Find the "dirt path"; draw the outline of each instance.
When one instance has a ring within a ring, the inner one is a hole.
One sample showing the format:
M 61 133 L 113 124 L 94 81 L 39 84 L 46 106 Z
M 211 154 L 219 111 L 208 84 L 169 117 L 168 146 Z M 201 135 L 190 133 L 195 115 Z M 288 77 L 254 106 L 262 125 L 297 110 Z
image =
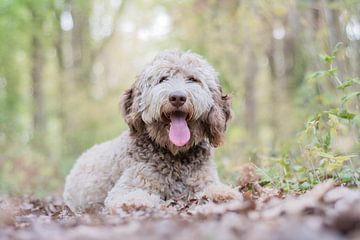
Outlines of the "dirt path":
M 331 181 L 317 186 L 312 190 L 302 195 L 296 196 L 289 195 L 285 196 L 278 191 L 271 189 L 260 189 L 257 195 L 249 192 L 243 193 L 246 200 L 218 204 L 210 202 L 206 199 L 192 200 L 186 203 L 170 201 L 159 209 L 149 209 L 144 207 L 126 206 L 111 214 L 97 211 L 80 216 L 76 216 L 70 212 L 60 199 L 39 200 L 28 198 L 15 198 L 3 197 L 0 201 L 0 239 L 198 239 L 303 239 L 360 239 L 360 191 L 342 187 L 336 187 Z

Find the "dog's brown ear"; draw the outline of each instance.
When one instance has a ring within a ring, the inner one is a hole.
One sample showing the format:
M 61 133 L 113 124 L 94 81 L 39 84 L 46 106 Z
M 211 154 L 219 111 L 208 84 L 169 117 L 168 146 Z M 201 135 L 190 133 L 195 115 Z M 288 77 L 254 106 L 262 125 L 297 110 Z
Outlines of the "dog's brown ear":
M 133 88 L 126 90 L 123 94 L 120 99 L 119 106 L 120 104 L 120 110 L 124 118 L 130 129 L 130 133 L 133 134 L 139 134 L 144 127 L 144 124 L 141 118 L 140 112 L 139 114 L 135 105 L 134 107 L 134 92 Z
M 230 97 L 227 95 L 223 95 L 221 88 L 213 92 L 214 105 L 211 109 L 209 113 L 206 121 L 207 133 L 210 144 L 215 147 L 219 146 L 223 142 L 224 138 L 224 132 L 225 132 L 228 120 L 232 117 L 232 112 L 230 106 Z

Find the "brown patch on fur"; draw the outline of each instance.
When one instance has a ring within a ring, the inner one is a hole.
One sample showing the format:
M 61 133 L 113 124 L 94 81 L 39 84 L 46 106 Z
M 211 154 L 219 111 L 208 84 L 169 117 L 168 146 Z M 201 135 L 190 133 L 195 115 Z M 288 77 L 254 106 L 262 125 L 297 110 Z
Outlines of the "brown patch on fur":
M 232 117 L 231 102 L 231 97 L 227 95 L 222 95 L 221 97 L 223 106 L 223 110 L 225 115 L 226 122 L 225 123 L 225 129 L 226 131 L 227 123 Z
M 124 118 L 125 118 L 130 114 L 131 108 L 133 101 L 133 89 L 131 88 L 132 89 L 127 89 L 120 98 L 120 102 L 119 100 L 120 106 L 120 110 Z
M 167 117 L 168 119 L 170 118 L 170 114 L 176 111 L 181 111 L 187 114 L 188 115 L 187 119 L 188 121 L 193 119 L 194 115 L 194 107 L 191 102 L 192 101 L 187 101 L 183 106 L 179 107 L 175 107 L 168 101 L 167 101 L 161 106 L 160 111 L 161 115 L 163 115 Z
M 158 185 L 152 185 L 150 191 L 159 194 L 163 200 L 172 199 L 185 200 L 191 198 L 193 198 L 195 193 L 201 190 L 203 186 L 196 185 L 202 181 L 195 181 L 198 183 L 191 186 L 187 186 L 188 176 L 189 173 L 194 172 L 201 171 L 202 167 L 210 162 L 211 148 L 208 142 L 203 140 L 197 144 L 188 148 L 186 152 L 178 152 L 175 156 L 168 147 L 159 146 L 157 142 L 153 141 L 144 135 L 139 137 L 132 140 L 131 151 L 137 162 L 143 163 L 147 163 L 148 169 L 151 169 L 152 174 L 146 178 L 148 180 L 157 173 L 161 176 L 172 177 L 165 180 L 165 177 L 161 179 L 162 183 Z M 210 181 L 207 178 L 206 181 Z
M 226 129 L 227 122 L 231 117 L 232 113 L 230 107 L 230 97 L 227 95 L 222 95 L 222 89 L 220 88 L 217 90 L 213 91 L 213 97 L 215 104 L 211 109 L 208 115 L 206 122 L 207 135 L 212 146 L 216 147 L 222 144 L 224 139 L 224 133 Z
M 130 129 L 131 134 L 133 135 L 137 135 L 141 133 L 144 129 L 145 123 L 142 121 L 141 116 L 135 108 L 137 107 L 133 104 L 134 94 L 134 88 L 133 88 L 126 90 L 120 99 L 120 110 L 124 118 Z

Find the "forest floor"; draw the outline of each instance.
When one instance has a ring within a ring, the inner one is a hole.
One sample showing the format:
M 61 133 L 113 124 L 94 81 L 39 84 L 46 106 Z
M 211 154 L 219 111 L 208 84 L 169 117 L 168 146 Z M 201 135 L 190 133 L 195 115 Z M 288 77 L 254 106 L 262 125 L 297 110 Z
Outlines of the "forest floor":
M 63 203 L 61 199 L 54 197 L 42 200 L 29 197 L 14 197 L 4 196 L 0 198 L 0 239 L 135 239 L 259 239 L 360 239 L 360 190 L 339 186 L 329 181 L 316 186 L 310 191 L 300 194 L 285 194 L 275 189 L 264 188 L 255 183 L 246 183 L 252 190 L 243 190 L 244 200 L 224 203 L 212 203 L 205 198 L 184 202 L 170 201 L 165 205 L 156 209 L 128 205 L 111 214 L 95 210 L 80 216 L 73 214 Z

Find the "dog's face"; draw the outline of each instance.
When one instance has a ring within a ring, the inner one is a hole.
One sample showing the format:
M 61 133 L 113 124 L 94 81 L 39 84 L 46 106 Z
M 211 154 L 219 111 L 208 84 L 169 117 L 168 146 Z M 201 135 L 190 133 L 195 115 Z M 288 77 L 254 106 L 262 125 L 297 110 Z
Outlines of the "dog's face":
M 122 97 L 121 102 L 121 109 L 125 119 L 133 135 L 146 134 L 161 146 L 166 148 L 175 154 L 180 151 L 185 151 L 194 145 L 207 138 L 211 144 L 216 147 L 222 142 L 227 121 L 230 119 L 230 108 L 229 97 L 223 96 L 215 70 L 199 55 L 189 52 L 165 51 L 156 56 L 154 60 L 141 72 L 131 89 L 127 90 Z

